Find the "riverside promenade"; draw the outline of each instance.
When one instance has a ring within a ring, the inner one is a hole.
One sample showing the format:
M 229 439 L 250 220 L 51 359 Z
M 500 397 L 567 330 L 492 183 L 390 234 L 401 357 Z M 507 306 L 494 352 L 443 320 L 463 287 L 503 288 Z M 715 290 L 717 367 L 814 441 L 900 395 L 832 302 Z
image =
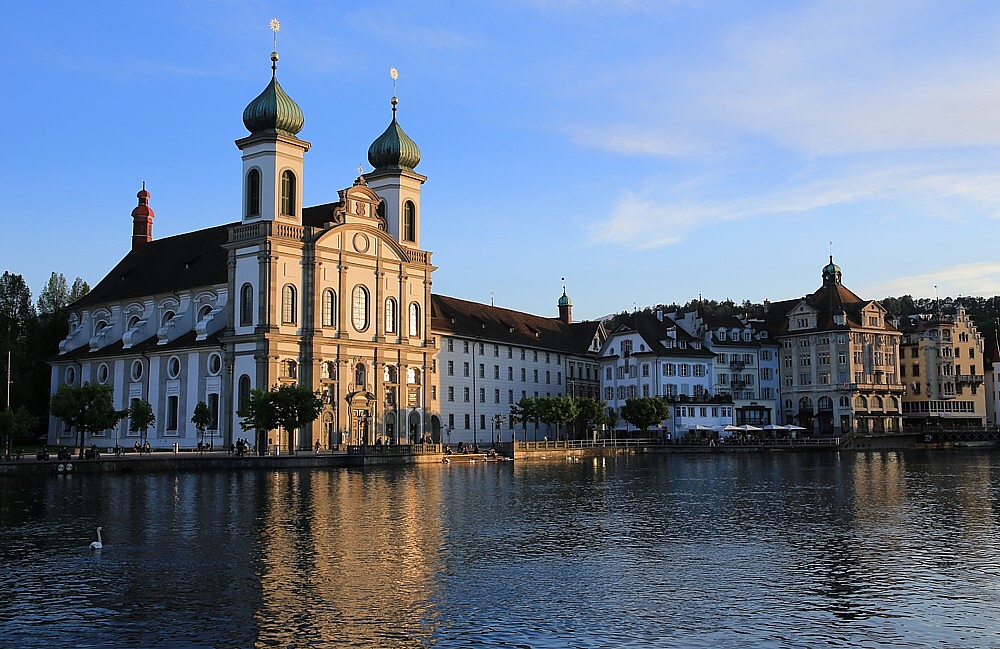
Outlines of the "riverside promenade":
M 841 437 L 820 437 L 791 440 L 767 440 L 750 443 L 660 443 L 647 439 L 559 440 L 506 442 L 496 445 L 496 455 L 491 456 L 486 448 L 477 453 L 448 453 L 446 445 L 436 444 L 350 446 L 334 450 L 300 450 L 293 453 L 246 454 L 238 455 L 224 451 L 165 450 L 144 454 L 130 450 L 119 456 L 102 452 L 100 459 L 80 459 L 76 452 L 70 460 L 57 460 L 54 454 L 47 460 L 39 460 L 31 453 L 19 460 L 0 460 L 0 480 L 5 476 L 133 473 L 216 470 L 279 470 L 283 469 L 399 466 L 416 464 L 469 463 L 509 460 L 524 461 L 553 461 L 626 455 L 856 451 L 860 452 L 914 449 L 934 450 L 969 449 L 995 449 L 1000 447 L 1000 432 L 993 430 L 976 431 L 945 431 L 873 435 L 852 434 Z

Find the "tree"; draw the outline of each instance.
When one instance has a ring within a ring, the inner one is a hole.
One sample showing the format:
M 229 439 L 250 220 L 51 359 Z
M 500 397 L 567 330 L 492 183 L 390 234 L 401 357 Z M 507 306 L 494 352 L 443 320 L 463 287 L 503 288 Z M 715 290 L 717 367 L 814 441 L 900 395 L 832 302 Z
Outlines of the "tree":
M 140 399 L 136 399 L 132 404 L 126 413 L 129 418 L 129 431 L 136 433 L 141 433 L 144 442 L 146 441 L 148 428 L 155 424 L 156 418 L 151 404 L 147 401 Z
M 80 386 L 62 385 L 51 400 L 51 414 L 63 420 L 68 425 L 77 429 L 79 436 L 79 458 L 83 459 L 86 433 L 94 434 L 114 427 L 122 417 L 124 413 L 115 410 L 113 406 L 112 387 L 107 385 L 85 383 Z
M 314 392 L 304 385 L 283 384 L 271 393 L 279 425 L 283 428 L 288 435 L 288 449 L 293 452 L 294 431 L 316 420 L 323 408 L 323 401 L 319 392 Z
M 5 271 L 0 278 L 0 338 L 10 344 L 19 339 L 25 332 L 27 327 L 35 319 L 35 311 L 31 298 L 31 293 L 21 275 L 15 275 Z
M 87 282 L 78 276 L 74 281 L 74 282 L 69 292 L 68 304 L 72 304 L 90 292 L 90 288 Z
M 323 402 L 320 394 L 304 386 L 288 384 L 277 387 L 270 391 L 252 390 L 246 407 L 240 414 L 241 418 L 240 425 L 243 430 L 257 430 L 258 448 L 263 448 L 261 434 L 280 426 L 288 435 L 288 448 L 292 450 L 295 430 L 315 420 L 323 409 Z
M 649 427 L 670 417 L 668 402 L 659 397 L 644 397 L 640 398 L 627 399 L 621 414 L 624 419 L 645 433 Z
M 512 415 L 522 423 L 524 432 L 525 441 L 527 440 L 526 431 L 527 424 L 530 420 L 535 423 L 535 441 L 537 441 L 537 427 L 540 419 L 539 404 L 539 399 L 531 397 L 524 397 L 518 401 L 516 405 L 511 408 Z
M 65 310 L 69 303 L 69 290 L 65 276 L 61 273 L 52 272 L 48 281 L 39 295 L 37 307 L 39 314 L 44 316 L 58 314 Z
M 13 438 L 25 436 L 36 424 L 36 418 L 30 414 L 24 406 L 20 406 L 15 410 L 8 408 L 0 412 L 0 448 L 4 455 L 11 455 L 11 450 Z
M 194 408 L 193 414 L 191 421 L 195 426 L 201 437 L 200 445 L 204 448 L 204 438 L 205 432 L 212 420 L 212 412 L 208 405 L 203 401 L 199 401 Z
M 538 415 L 540 419 L 551 426 L 556 425 L 556 439 L 559 439 L 559 426 L 564 423 L 571 421 L 576 417 L 576 406 L 572 398 L 562 396 L 555 397 L 543 397 L 538 399 L 539 407 Z
M 580 397 L 575 400 L 576 406 L 576 414 L 575 421 L 584 428 L 584 434 L 591 427 L 599 426 L 605 419 L 605 405 L 601 400 L 591 397 Z

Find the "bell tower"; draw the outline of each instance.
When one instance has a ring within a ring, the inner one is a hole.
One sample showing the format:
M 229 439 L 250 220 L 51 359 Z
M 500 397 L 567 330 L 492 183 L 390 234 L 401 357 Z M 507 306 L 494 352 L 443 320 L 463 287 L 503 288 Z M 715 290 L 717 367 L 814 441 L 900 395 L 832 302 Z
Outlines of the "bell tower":
M 264 91 L 248 104 L 243 113 L 243 121 L 250 135 L 235 142 L 243 154 L 243 203 L 242 222 L 249 223 L 264 220 L 302 224 L 302 202 L 303 157 L 312 145 L 296 136 L 305 123 L 301 109 L 283 90 L 276 78 L 278 55 L 276 51 L 271 53 L 272 79 Z
M 375 170 L 363 176 L 367 185 L 382 198 L 381 214 L 386 220 L 388 232 L 404 247 L 420 248 L 420 220 L 421 216 L 420 199 L 421 186 L 427 178 L 414 170 L 420 161 L 420 150 L 416 143 L 403 131 L 396 118 L 398 99 L 394 95 L 391 100 L 392 108 L 392 117 L 390 125 L 371 145 L 368 151 L 368 160 Z M 394 67 L 391 73 L 395 85 L 397 73 Z

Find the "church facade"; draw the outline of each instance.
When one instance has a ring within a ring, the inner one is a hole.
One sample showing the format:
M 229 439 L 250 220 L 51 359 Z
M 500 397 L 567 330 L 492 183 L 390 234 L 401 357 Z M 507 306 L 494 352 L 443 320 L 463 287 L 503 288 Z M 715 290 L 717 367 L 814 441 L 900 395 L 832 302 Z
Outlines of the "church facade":
M 420 191 L 426 178 L 415 171 L 421 151 L 396 122 L 396 97 L 392 98 L 392 120 L 367 153 L 373 171 L 362 174 L 331 203 L 302 208 L 303 160 L 311 145 L 297 136 L 304 124 L 302 112 L 276 80 L 277 54 L 272 54 L 272 79 L 263 92 L 246 107 L 242 120 L 250 134 L 235 143 L 242 153 L 242 220 L 155 241 L 152 236 L 154 214 L 143 186 L 133 217 L 132 249 L 89 295 L 73 305 L 69 332 L 52 364 L 52 390 L 89 381 L 112 385 L 117 409 L 143 399 L 152 405 L 158 421 L 146 434 L 130 432 L 127 420 L 94 444 L 130 446 L 141 437 L 155 447 L 231 444 L 238 437 L 265 444 L 239 429 L 239 414 L 253 388 L 266 389 L 287 382 L 309 386 L 323 394 L 324 410 L 317 422 L 295 433 L 297 448 L 383 442 L 405 443 L 428 438 L 440 440 L 441 423 L 436 413 L 436 347 L 430 330 L 432 254 L 420 247 Z M 207 403 L 213 418 L 203 440 L 189 419 L 199 401 Z M 49 444 L 72 446 L 75 434 L 54 418 L 50 422 Z

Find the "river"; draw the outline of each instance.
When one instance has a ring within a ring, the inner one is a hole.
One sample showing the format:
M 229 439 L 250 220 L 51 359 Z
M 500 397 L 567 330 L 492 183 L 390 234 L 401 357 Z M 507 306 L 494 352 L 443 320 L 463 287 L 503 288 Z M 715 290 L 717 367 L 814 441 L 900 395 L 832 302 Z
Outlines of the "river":
M 994 452 L 834 452 L 632 457 L 532 463 L 449 464 L 373 470 L 232 471 L 4 478 L 0 483 L 0 647 L 300 648 L 333 646 L 382 647 L 997 647 L 1000 612 L 1000 455 Z M 103 550 L 89 550 L 97 526 L 102 526 Z

